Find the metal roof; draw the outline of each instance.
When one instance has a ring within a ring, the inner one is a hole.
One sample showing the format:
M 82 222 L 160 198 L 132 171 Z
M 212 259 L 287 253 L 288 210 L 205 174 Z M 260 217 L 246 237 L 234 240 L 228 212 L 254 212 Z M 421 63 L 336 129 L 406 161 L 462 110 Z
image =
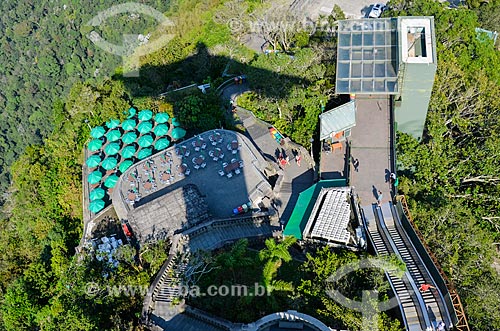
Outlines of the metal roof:
M 320 115 L 320 140 L 327 139 L 333 133 L 341 132 L 349 128 L 353 127 L 356 123 L 355 118 L 355 114 L 356 110 L 354 100 L 326 112 Z
M 371 93 L 397 94 L 399 89 L 398 82 L 398 60 L 396 31 L 397 27 L 397 18 L 382 18 L 380 19 L 355 19 L 339 21 L 338 30 L 338 48 L 337 71 L 336 93 L 341 94 L 358 93 L 373 94 Z

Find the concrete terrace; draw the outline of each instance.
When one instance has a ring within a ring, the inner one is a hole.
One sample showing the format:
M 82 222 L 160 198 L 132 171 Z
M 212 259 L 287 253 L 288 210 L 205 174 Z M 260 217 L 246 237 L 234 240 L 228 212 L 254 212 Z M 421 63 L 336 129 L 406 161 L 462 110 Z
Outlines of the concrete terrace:
M 383 194 L 383 202 L 391 201 L 391 188 L 388 180 L 391 169 L 390 126 L 390 106 L 389 97 L 385 96 L 367 96 L 365 97 L 357 97 L 356 102 L 357 111 L 356 114 L 356 126 L 352 128 L 351 145 L 351 159 L 358 159 L 359 163 L 358 172 L 351 170 L 351 185 L 355 187 L 355 192 L 359 195 L 361 207 L 371 207 L 371 204 L 376 202 L 376 191 L 381 190 Z
M 120 178 L 113 193 L 113 205 L 120 219 L 129 219 L 134 212 L 136 208 L 146 208 L 149 203 L 160 197 L 188 184 L 195 184 L 208 205 L 210 214 L 215 218 L 226 218 L 231 216 L 234 208 L 250 201 L 256 203 L 261 198 L 271 193 L 271 187 L 262 173 L 266 163 L 262 157 L 246 137 L 233 131 L 217 130 L 221 135 L 221 141 L 214 146 L 210 143 L 209 137 L 214 131 L 209 131 L 180 143 L 137 163 L 127 170 Z M 240 174 L 234 174 L 230 179 L 226 175 L 222 176 L 217 172 L 223 169 L 223 162 L 230 163 L 233 158 L 244 163 Z M 209 155 L 209 151 L 216 149 L 219 148 L 225 155 L 216 162 Z M 203 155 L 206 166 L 195 170 L 193 158 Z M 206 148 L 197 152 L 192 144 L 201 137 L 206 144 Z M 226 146 L 236 139 L 239 150 L 234 154 Z M 189 175 L 182 175 L 182 165 L 186 165 L 189 170 Z M 177 147 L 186 148 L 182 155 L 177 155 L 176 151 Z M 168 180 L 161 180 L 162 174 L 170 172 Z M 140 198 L 132 203 L 131 199 L 134 195 Z

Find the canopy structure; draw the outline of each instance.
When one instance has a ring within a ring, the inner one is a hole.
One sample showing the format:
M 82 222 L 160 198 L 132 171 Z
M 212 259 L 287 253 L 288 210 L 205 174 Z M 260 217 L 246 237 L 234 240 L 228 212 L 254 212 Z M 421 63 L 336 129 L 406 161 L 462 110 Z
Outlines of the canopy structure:
M 137 157 L 141 160 L 146 158 L 151 155 L 152 155 L 152 149 L 150 148 L 144 148 L 139 151 Z
M 116 167 L 117 165 L 117 159 L 113 157 L 107 157 L 102 163 L 102 167 L 107 170 L 110 170 Z
M 119 177 L 113 174 L 106 178 L 105 183 L 104 181 L 104 186 L 106 186 L 108 188 L 113 188 L 116 184 L 118 181 Z
M 89 206 L 89 210 L 93 213 L 96 213 L 102 210 L 103 209 L 105 204 L 103 200 L 99 199 L 91 202 Z
M 91 137 L 96 138 L 96 139 L 100 138 L 105 134 L 106 130 L 101 126 L 97 126 L 92 129 L 90 133 Z
M 172 118 L 172 124 L 174 127 L 178 127 L 182 125 L 181 124 L 180 122 L 177 118 L 173 117 L 175 118 Z
M 168 132 L 169 128 L 167 124 L 157 124 L 153 131 L 154 133 L 157 137 L 166 135 Z
M 146 109 L 139 112 L 138 116 L 139 120 L 143 121 L 147 121 L 151 119 L 153 114 L 151 110 Z
M 155 142 L 154 147 L 158 150 L 162 150 L 166 148 L 170 145 L 170 140 L 169 142 L 168 138 L 162 138 L 160 139 L 159 139 Z
M 141 147 L 148 147 L 152 145 L 154 139 L 153 138 L 151 135 L 147 134 L 142 136 L 138 139 L 138 145 Z
M 121 156 L 124 158 L 130 158 L 135 154 L 137 150 L 135 146 L 133 145 L 129 145 L 125 147 L 124 147 L 121 153 Z
M 119 166 L 119 169 L 122 173 L 126 171 L 129 167 L 133 165 L 133 161 L 128 159 L 123 161 L 122 161 Z
M 122 137 L 122 139 L 123 143 L 128 144 L 134 143 L 137 138 L 137 134 L 134 132 L 126 132 Z
M 345 104 L 328 111 L 320 115 L 320 139 L 324 140 L 330 137 L 347 129 L 354 127 L 356 125 L 355 112 L 356 114 L 355 101 L 351 101 Z
M 100 171 L 96 170 L 89 174 L 87 180 L 88 178 L 88 183 L 93 184 L 97 184 L 102 178 L 102 174 Z
M 143 121 L 145 122 L 141 122 L 138 126 L 138 130 L 141 134 L 145 134 L 150 132 L 152 129 L 152 123 L 149 121 Z
M 106 122 L 106 126 L 110 129 L 113 129 L 119 126 L 120 125 L 120 121 L 117 119 L 110 119 L 110 120 Z
M 166 123 L 168 121 L 169 117 L 170 116 L 166 113 L 157 113 L 154 118 L 155 122 L 160 123 Z
M 107 145 L 104 150 L 107 155 L 115 155 L 119 152 L 120 148 L 120 146 L 118 143 L 114 142 Z
M 133 118 L 136 114 L 137 110 L 133 107 L 131 107 L 128 109 L 128 115 L 127 119 L 129 119 Z M 127 112 L 126 110 L 124 113 L 125 115 Z
M 119 130 L 115 129 L 110 131 L 106 134 L 106 137 L 108 141 L 113 142 L 119 140 L 121 136 L 121 132 Z
M 126 119 L 122 124 L 122 129 L 126 131 L 129 131 L 134 130 L 137 124 L 135 119 Z
M 93 139 L 93 140 L 89 142 L 88 147 L 89 151 L 95 151 L 99 150 L 102 146 L 102 141 L 99 139 Z
M 86 161 L 87 166 L 91 168 L 97 167 L 100 163 L 101 161 L 101 157 L 98 155 L 91 155 Z
M 186 134 L 186 130 L 183 129 L 179 127 L 177 127 L 173 129 L 171 133 L 171 137 L 175 140 L 177 140 L 183 138 Z
M 102 188 L 98 187 L 90 192 L 89 196 L 91 201 L 92 201 L 104 198 L 105 194 L 105 192 Z

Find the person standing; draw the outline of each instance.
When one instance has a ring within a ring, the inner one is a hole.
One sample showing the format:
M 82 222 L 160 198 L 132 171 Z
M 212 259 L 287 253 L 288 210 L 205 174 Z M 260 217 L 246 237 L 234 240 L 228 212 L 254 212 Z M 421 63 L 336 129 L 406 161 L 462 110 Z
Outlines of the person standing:
M 301 159 L 301 158 L 300 154 L 297 154 L 295 158 L 296 162 L 298 166 L 299 167 L 300 167 Z
M 354 169 L 357 173 L 358 172 L 359 162 L 360 161 L 356 158 L 353 162 Z
M 383 194 L 382 191 L 378 190 L 377 195 L 377 202 L 378 206 L 380 206 L 383 198 Z

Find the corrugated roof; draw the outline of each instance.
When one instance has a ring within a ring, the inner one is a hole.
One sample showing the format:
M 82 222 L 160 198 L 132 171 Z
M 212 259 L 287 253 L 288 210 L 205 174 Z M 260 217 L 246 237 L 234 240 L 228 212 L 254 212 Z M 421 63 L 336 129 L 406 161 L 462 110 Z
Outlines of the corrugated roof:
M 333 180 L 322 180 L 300 193 L 296 204 L 288 222 L 284 230 L 284 235 L 293 236 L 301 241 L 302 238 L 302 233 L 305 227 L 315 204 L 317 198 L 322 188 L 327 187 L 341 187 L 347 185 L 345 179 L 335 179 Z
M 320 140 L 326 139 L 333 133 L 337 133 L 345 130 L 354 126 L 355 126 L 355 101 L 351 101 L 347 103 L 326 112 L 320 115 Z

